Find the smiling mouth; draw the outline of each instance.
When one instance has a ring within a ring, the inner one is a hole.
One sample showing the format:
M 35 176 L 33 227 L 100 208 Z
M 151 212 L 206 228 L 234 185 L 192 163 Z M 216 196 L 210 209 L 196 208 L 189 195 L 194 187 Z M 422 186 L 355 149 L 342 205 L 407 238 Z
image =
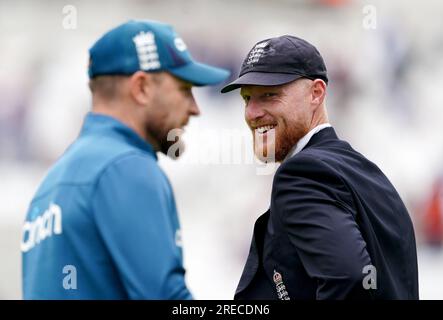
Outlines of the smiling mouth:
M 277 126 L 275 125 L 266 125 L 264 126 L 260 126 L 256 128 L 255 127 L 255 132 L 259 134 L 265 134 L 270 130 L 274 129 Z

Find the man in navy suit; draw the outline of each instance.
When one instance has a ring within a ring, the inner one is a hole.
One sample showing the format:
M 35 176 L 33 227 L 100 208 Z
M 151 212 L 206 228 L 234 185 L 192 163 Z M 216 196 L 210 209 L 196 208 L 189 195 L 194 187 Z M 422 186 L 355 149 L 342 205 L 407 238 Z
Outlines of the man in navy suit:
M 223 93 L 239 88 L 245 103 L 245 119 L 254 136 L 254 149 L 256 156 L 266 161 L 273 161 L 282 163 L 274 176 L 270 209 L 256 221 L 249 255 L 235 295 L 235 299 L 418 299 L 418 275 L 415 236 L 411 219 L 397 191 L 378 167 L 355 150 L 346 142 L 339 139 L 328 121 L 325 100 L 328 77 L 324 61 L 316 48 L 305 40 L 290 35 L 260 41 L 256 44 L 243 62 L 239 78 L 222 89 Z

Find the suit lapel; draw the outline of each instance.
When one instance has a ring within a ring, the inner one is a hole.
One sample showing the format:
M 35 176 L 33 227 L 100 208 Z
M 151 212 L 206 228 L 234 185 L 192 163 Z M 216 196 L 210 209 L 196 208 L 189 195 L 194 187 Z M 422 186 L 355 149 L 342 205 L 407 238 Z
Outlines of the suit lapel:
M 253 279 L 258 269 L 261 260 L 261 256 L 263 251 L 263 239 L 269 218 L 269 209 L 257 219 L 254 226 L 254 231 L 249 254 L 237 289 L 235 295 L 237 295 L 246 289 Z

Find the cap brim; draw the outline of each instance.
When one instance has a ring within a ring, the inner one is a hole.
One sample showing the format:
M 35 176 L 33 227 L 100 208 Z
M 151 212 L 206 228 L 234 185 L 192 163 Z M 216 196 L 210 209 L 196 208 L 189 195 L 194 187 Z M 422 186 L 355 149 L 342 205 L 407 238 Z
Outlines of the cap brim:
M 239 88 L 245 85 L 259 85 L 266 86 L 281 85 L 295 80 L 303 77 L 303 75 L 295 74 L 279 73 L 257 72 L 248 72 L 226 86 L 221 89 L 221 93 L 226 93 Z
M 230 73 L 229 71 L 224 69 L 215 67 L 194 61 L 184 66 L 167 70 L 172 74 L 181 79 L 189 82 L 196 86 L 200 86 L 213 85 L 217 84 L 225 80 L 229 77 Z

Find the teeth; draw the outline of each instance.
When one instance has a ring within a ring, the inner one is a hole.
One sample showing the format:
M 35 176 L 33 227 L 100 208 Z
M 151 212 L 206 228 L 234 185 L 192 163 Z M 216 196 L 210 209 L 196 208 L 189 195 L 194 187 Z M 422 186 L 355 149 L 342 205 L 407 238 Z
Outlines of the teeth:
M 274 127 L 275 129 L 275 125 L 267 125 L 265 126 L 257 127 L 256 130 L 259 134 L 263 134 L 269 130 L 273 129 Z

